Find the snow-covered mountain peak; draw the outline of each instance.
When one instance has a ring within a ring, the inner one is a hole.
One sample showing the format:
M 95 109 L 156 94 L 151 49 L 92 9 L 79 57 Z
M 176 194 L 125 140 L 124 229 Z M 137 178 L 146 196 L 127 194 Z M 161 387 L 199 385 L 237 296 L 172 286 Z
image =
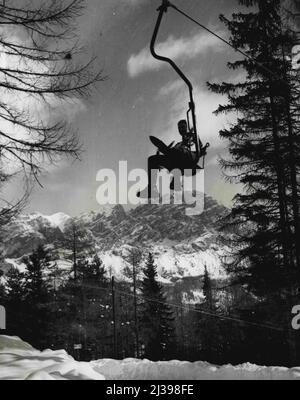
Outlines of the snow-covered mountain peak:
M 126 270 L 131 268 L 128 258 L 128 250 L 137 248 L 142 249 L 145 257 L 150 251 L 154 256 L 161 282 L 172 284 L 181 279 L 185 278 L 202 276 L 206 267 L 214 278 L 221 279 L 226 275 L 222 266 L 222 258 L 227 250 L 225 241 L 218 229 L 218 221 L 228 210 L 211 198 L 205 197 L 205 211 L 200 215 L 190 217 L 185 214 L 185 205 L 158 205 L 146 204 L 127 211 L 120 205 L 105 207 L 95 212 L 89 212 L 73 218 L 63 213 L 57 213 L 51 216 L 45 216 L 39 213 L 18 216 L 0 232 L 4 258 L 12 260 L 16 260 L 31 252 L 40 244 L 52 246 L 59 258 L 58 265 L 71 265 L 70 252 L 64 248 L 66 229 L 71 223 L 79 224 L 87 233 L 86 237 L 90 238 L 90 243 L 87 249 L 88 255 L 97 253 L 103 261 L 108 270 L 121 280 L 126 274 Z
M 44 216 L 44 218 L 45 218 L 50 222 L 51 226 L 56 227 L 58 227 L 62 232 L 64 229 L 66 224 L 71 218 L 70 216 L 64 213 L 60 212 L 57 213 L 50 216 Z

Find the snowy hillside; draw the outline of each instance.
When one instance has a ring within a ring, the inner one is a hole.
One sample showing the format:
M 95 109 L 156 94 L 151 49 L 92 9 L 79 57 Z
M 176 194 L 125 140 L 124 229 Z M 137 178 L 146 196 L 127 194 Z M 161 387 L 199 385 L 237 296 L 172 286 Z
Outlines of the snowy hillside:
M 213 278 L 222 280 L 226 275 L 221 266 L 221 258 L 226 252 L 225 242 L 217 230 L 217 221 L 226 212 L 226 208 L 217 204 L 213 199 L 207 197 L 205 203 L 205 210 L 203 214 L 193 217 L 185 216 L 185 205 L 143 205 L 126 212 L 122 206 L 107 207 L 98 212 L 85 214 L 73 219 L 66 215 L 61 213 L 46 217 L 41 214 L 23 215 L 16 218 L 2 232 L 2 242 L 3 250 L 7 263 L 7 268 L 22 256 L 29 253 L 39 244 L 51 245 L 59 255 L 58 265 L 64 268 L 72 263 L 68 262 L 69 255 L 63 250 L 62 243 L 65 229 L 73 222 L 79 223 L 88 231 L 93 243 L 93 252 L 97 252 L 103 261 L 107 269 L 119 279 L 124 279 L 124 271 L 129 261 L 131 250 L 138 247 L 142 248 L 145 254 L 150 251 L 154 254 L 161 282 L 170 284 L 185 277 L 197 277 L 202 276 L 206 265 Z
M 49 350 L 42 352 L 35 350 L 28 344 L 15 337 L 0 336 L 0 380 L 120 380 L 225 380 L 300 380 L 300 368 L 289 369 L 276 367 L 270 368 L 246 364 L 234 367 L 230 365 L 220 367 L 203 362 L 190 363 L 177 361 L 156 363 L 145 360 L 128 359 L 123 361 L 101 360 L 88 363 L 82 362 L 77 362 L 64 351 L 53 351 Z

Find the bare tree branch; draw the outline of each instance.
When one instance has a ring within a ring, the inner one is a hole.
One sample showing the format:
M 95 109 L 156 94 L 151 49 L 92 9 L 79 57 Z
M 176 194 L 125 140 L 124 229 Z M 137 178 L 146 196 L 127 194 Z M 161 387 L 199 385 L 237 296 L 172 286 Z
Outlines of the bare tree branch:
M 48 0 L 23 2 L 11 0 L 0 5 L 0 50 L 3 57 L 0 66 L 0 163 L 13 167 L 13 172 L 0 170 L 0 183 L 7 183 L 16 171 L 23 173 L 26 181 L 34 180 L 40 184 L 39 176 L 44 168 L 59 161 L 63 155 L 78 159 L 82 150 L 76 132 L 67 118 L 52 112 L 51 117 L 49 111 L 65 107 L 76 100 L 90 95 L 95 83 L 105 80 L 101 70 L 99 71 L 96 58 L 87 56 L 83 46 L 80 46 L 76 30 L 77 19 L 83 12 L 86 0 L 66 0 L 62 1 Z M 26 189 L 26 194 L 15 204 L 11 204 L 7 201 L 3 209 L 4 216 L 18 211 L 27 199 L 30 191 Z M 2 220 L 0 210 L 0 225 Z

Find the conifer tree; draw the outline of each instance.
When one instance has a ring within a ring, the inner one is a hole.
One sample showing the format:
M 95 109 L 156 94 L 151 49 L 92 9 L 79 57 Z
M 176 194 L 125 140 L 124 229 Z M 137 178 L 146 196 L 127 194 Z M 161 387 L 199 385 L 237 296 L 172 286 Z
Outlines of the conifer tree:
M 145 357 L 155 360 L 162 360 L 168 358 L 174 344 L 174 333 L 173 320 L 174 320 L 172 311 L 166 303 L 166 298 L 164 294 L 163 289 L 157 279 L 157 271 L 152 254 L 149 254 L 144 272 L 144 279 L 142 283 L 143 310 L 142 313 L 141 322 L 143 333 L 143 338 L 145 345 Z
M 111 329 L 110 304 L 110 293 L 108 280 L 106 276 L 106 270 L 101 259 L 96 254 L 94 257 L 84 258 L 79 258 L 77 262 L 77 275 L 76 279 L 70 276 L 66 283 L 59 288 L 58 297 L 61 319 L 57 327 L 67 346 L 70 346 L 69 351 L 81 360 L 88 360 L 105 356 L 110 357 L 113 353 L 104 352 L 109 340 L 108 337 Z M 83 347 L 80 351 L 74 354 L 74 344 L 79 344 Z M 69 327 L 69 331 L 65 332 L 65 326 Z
M 0 284 L 0 304 L 3 305 L 5 298 L 6 294 L 5 290 L 5 286 L 1 283 Z
M 214 312 L 216 309 L 214 302 L 213 295 L 213 291 L 212 284 L 209 272 L 208 271 L 207 266 L 205 266 L 205 269 L 203 281 L 203 293 L 205 297 L 205 301 L 206 307 L 209 311 Z
M 11 268 L 6 275 L 6 285 L 5 283 L 7 294 L 7 299 L 12 302 L 14 301 L 19 302 L 23 301 L 25 296 L 24 274 L 24 273 L 20 272 L 17 268 Z
M 63 244 L 64 248 L 70 251 L 73 264 L 74 279 L 76 280 L 78 277 L 78 264 L 82 258 L 83 261 L 88 255 L 93 246 L 94 242 L 92 235 L 83 225 L 83 224 L 77 221 L 72 221 L 66 228 L 64 232 Z
M 45 274 L 47 269 L 50 265 L 50 254 L 43 246 L 39 246 L 29 257 L 24 257 L 24 262 L 26 266 L 26 271 L 25 275 L 27 295 L 27 299 L 33 303 L 38 302 L 43 302 L 47 301 L 48 297 L 48 288 L 47 284 L 45 280 Z
M 25 289 L 26 293 L 25 298 L 28 328 L 31 339 L 31 343 L 38 348 L 42 348 L 47 347 L 47 333 L 50 322 L 50 305 L 48 304 L 50 300 L 50 289 L 48 283 L 46 274 L 51 262 L 50 254 L 43 246 L 39 246 L 30 256 L 24 258 L 24 263 L 26 266 L 26 271 L 24 275 L 25 281 Z
M 230 270 L 239 274 L 249 286 L 262 295 L 267 291 L 277 293 L 279 288 L 290 290 L 290 283 L 300 279 L 299 218 L 299 180 L 296 175 L 299 170 L 299 139 L 300 123 L 296 112 L 299 95 L 299 82 L 292 68 L 291 60 L 284 52 L 287 48 L 291 49 L 294 42 L 294 34 L 283 29 L 281 15 L 281 0 L 239 0 L 241 5 L 253 8 L 247 13 L 234 14 L 232 21 L 220 16 L 232 34 L 231 41 L 232 45 L 241 49 L 250 57 L 229 63 L 229 67 L 234 70 L 243 69 L 246 73 L 246 79 L 238 83 L 208 84 L 214 92 L 228 95 L 229 103 L 218 108 L 217 113 L 237 112 L 238 119 L 231 127 L 220 132 L 222 138 L 229 141 L 230 158 L 222 160 L 221 164 L 228 175 L 230 181 L 244 184 L 244 191 L 236 196 L 234 206 L 227 221 L 227 226 L 231 225 L 239 228 L 233 244 L 234 258 Z
M 195 308 L 198 310 L 197 317 L 198 322 L 196 330 L 198 334 L 201 350 L 201 359 L 211 362 L 218 363 L 221 356 L 221 345 L 220 320 L 216 316 L 218 312 L 217 303 L 213 291 L 213 286 L 211 278 L 206 266 L 203 279 L 203 293 L 205 300 Z
M 25 291 L 24 274 L 15 268 L 11 268 L 6 275 L 6 279 L 5 288 L 6 289 L 5 304 L 7 311 L 7 330 L 8 334 L 18 336 L 25 339 L 29 339 L 27 327 L 28 327 L 27 321 L 28 322 L 27 318 L 28 314 L 26 312 L 27 310 L 25 302 L 26 293 Z

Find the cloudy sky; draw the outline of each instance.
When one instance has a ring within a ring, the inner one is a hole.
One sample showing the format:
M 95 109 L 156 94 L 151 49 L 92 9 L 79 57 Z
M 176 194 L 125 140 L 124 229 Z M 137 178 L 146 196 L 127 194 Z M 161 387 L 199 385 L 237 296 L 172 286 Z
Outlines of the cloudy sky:
M 97 210 L 96 193 L 98 185 L 96 178 L 97 171 L 103 168 L 111 168 L 118 171 L 118 161 L 127 160 L 130 168 L 145 168 L 147 156 L 155 151 L 149 140 L 150 134 L 160 137 L 168 143 L 178 138 L 177 121 L 185 116 L 188 98 L 187 90 L 177 76 L 167 65 L 157 62 L 150 57 L 149 44 L 157 15 L 156 8 L 160 4 L 160 0 L 88 0 L 88 5 L 85 13 L 77 23 L 81 39 L 98 58 L 99 66 L 109 78 L 98 86 L 90 100 L 74 105 L 70 110 L 74 125 L 78 129 L 84 148 L 81 162 L 72 163 L 65 161 L 42 177 L 43 188 L 35 187 L 27 212 L 38 211 L 48 214 L 62 211 L 73 215 L 92 210 Z M 219 104 L 227 100 L 207 91 L 206 81 L 220 81 L 235 78 L 225 65 L 236 56 L 232 50 L 172 10 L 171 9 L 165 19 L 159 39 L 159 46 L 162 53 L 169 55 L 181 66 L 191 79 L 195 87 L 199 132 L 203 142 L 209 141 L 211 146 L 206 169 L 206 193 L 213 196 L 221 203 L 229 205 L 238 187 L 225 183 L 218 162 L 218 156 L 224 154 L 226 143 L 220 141 L 218 131 L 230 122 L 230 117 L 217 117 L 212 114 Z M 218 19 L 220 12 L 229 16 L 236 8 L 237 0 L 173 0 L 176 5 L 225 37 L 229 36 Z

